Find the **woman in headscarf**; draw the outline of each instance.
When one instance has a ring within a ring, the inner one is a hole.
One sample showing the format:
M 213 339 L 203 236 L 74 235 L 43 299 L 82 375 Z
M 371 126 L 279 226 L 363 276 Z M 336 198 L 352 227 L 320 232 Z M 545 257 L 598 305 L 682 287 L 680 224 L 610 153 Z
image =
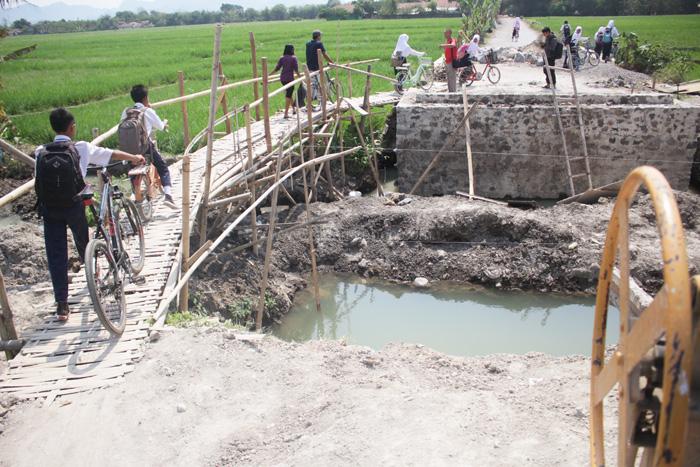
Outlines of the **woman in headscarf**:
M 512 41 L 517 41 L 519 38 L 519 33 L 521 25 L 521 21 L 520 17 L 516 17 L 514 23 L 512 35 Z
M 610 20 L 608 24 L 603 33 L 602 42 L 602 55 L 603 60 L 607 63 L 610 59 L 611 53 L 613 47 L 614 39 L 620 35 L 617 29 L 614 25 L 614 20 Z
M 415 56 L 419 57 L 425 55 L 425 52 L 420 52 L 413 49 L 408 45 L 409 37 L 407 34 L 401 34 L 398 39 L 396 46 L 392 55 L 392 63 L 394 67 L 395 74 L 398 73 L 397 67 L 405 64 L 409 56 Z
M 599 58 L 601 54 L 603 49 L 603 37 L 606 28 L 601 26 L 596 33 L 594 37 L 595 43 L 595 50 L 594 48 L 595 53 Z
M 581 38 L 582 34 L 582 26 L 577 26 L 574 33 L 571 38 L 570 43 L 570 50 L 572 59 L 572 63 L 576 71 L 579 71 L 580 67 L 580 59 L 578 53 L 579 42 Z M 564 66 L 566 69 L 567 65 L 567 57 L 565 57 Z
M 621 35 L 620 34 L 618 30 L 615 26 L 614 24 L 614 20 L 611 19 L 606 27 L 611 30 L 610 31 L 614 39 L 615 38 Z

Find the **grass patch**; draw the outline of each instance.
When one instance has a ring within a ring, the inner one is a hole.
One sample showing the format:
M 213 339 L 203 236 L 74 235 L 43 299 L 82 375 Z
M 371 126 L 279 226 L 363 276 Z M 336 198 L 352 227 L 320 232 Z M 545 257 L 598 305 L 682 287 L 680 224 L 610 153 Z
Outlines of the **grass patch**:
M 178 96 L 177 71 L 185 71 L 187 93 L 209 88 L 214 25 L 147 29 L 14 37 L 5 39 L 0 44 L 0 54 L 34 43 L 38 44 L 36 51 L 23 59 L 2 64 L 3 84 L 0 96 L 18 129 L 19 136 L 34 144 L 44 143 L 53 136 L 48 123 L 48 112 L 55 106 L 67 106 L 75 114 L 78 125 L 78 138 L 90 140 L 92 128 L 108 129 L 117 123 L 121 111 L 130 104 L 128 92 L 132 84 L 143 83 L 151 87 L 152 102 Z M 258 46 L 258 57 L 268 57 L 272 69 L 286 44 L 294 44 L 301 63 L 305 61 L 304 43 L 309 40 L 311 31 L 318 28 L 324 31 L 324 42 L 331 57 L 345 62 L 377 58 L 383 59 L 372 65 L 373 71 L 389 76 L 393 73 L 389 58 L 400 33 L 410 34 L 412 48 L 425 51 L 435 60 L 443 51 L 438 47 L 445 27 L 460 28 L 460 18 L 431 18 L 425 19 L 370 20 L 326 22 L 321 20 L 226 24 L 223 32 L 222 63 L 229 82 L 251 77 L 251 63 L 248 36 L 249 30 L 255 33 Z M 171 132 L 158 134 L 160 148 L 169 153 L 179 153 L 183 150 L 182 121 L 179 105 L 159 109 L 159 114 L 170 121 Z M 187 103 L 193 135 L 206 125 L 209 99 L 205 97 Z M 228 98 L 239 105 L 253 100 L 252 86 L 235 89 Z M 353 96 L 361 95 L 365 81 L 355 74 L 352 81 Z M 391 83 L 373 79 L 372 91 L 386 91 L 392 88 Z M 275 109 L 283 106 L 283 96 L 271 101 Z M 341 82 L 347 91 L 347 76 L 342 76 Z M 106 144 L 113 147 L 116 142 L 113 138 Z
M 700 37 L 697 33 L 700 29 L 700 15 L 666 15 L 664 16 L 621 16 L 615 18 L 615 24 L 620 33 L 627 32 L 636 33 L 641 41 L 663 44 L 675 49 L 689 54 L 694 63 L 688 76 L 688 80 L 700 79 Z M 576 26 L 583 26 L 583 36 L 592 37 L 601 26 L 606 26 L 610 17 L 587 17 L 569 16 L 567 17 L 550 17 L 528 18 L 529 22 L 537 29 L 547 25 L 559 35 L 559 29 L 566 18 L 572 26 L 572 33 Z

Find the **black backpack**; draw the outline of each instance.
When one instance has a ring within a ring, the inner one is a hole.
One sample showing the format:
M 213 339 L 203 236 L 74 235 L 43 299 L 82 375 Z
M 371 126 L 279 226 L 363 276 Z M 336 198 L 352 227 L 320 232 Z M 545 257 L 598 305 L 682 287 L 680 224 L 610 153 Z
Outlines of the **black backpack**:
M 571 37 L 571 29 L 569 24 L 564 24 L 563 27 L 563 33 L 564 39 L 565 41 Z
M 73 206 L 78 199 L 77 195 L 86 187 L 79 165 L 80 157 L 73 143 L 69 141 L 59 141 L 44 146 L 37 155 L 36 164 L 35 190 L 37 197 L 37 206 L 43 206 L 51 208 L 67 208 Z
M 560 41 L 556 40 L 556 45 L 554 51 L 554 58 L 557 59 L 561 59 L 563 56 L 563 43 Z

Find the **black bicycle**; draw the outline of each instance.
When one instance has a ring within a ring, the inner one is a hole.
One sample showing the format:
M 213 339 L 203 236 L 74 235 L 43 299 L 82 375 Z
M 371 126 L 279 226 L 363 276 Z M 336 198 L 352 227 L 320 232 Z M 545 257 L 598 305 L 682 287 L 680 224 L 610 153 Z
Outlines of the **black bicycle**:
M 94 193 L 88 190 L 81 194 L 85 206 L 89 208 L 96 223 L 94 238 L 87 245 L 85 256 L 85 268 L 88 289 L 96 312 L 102 324 L 114 335 L 122 335 L 126 325 L 126 307 L 125 286 L 127 282 L 139 282 L 136 277 L 142 271 L 145 261 L 145 243 L 143 227 L 135 204 L 120 191 L 118 186 L 112 185 L 109 170 L 119 165 L 126 164 L 126 160 L 98 168 L 98 175 L 104 184 L 99 203 L 99 213 L 95 206 Z

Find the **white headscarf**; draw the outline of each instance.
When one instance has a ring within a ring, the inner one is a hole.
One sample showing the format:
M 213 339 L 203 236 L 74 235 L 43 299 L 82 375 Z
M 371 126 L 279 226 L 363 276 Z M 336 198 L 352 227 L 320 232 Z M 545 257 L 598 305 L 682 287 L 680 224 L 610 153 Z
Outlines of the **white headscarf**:
M 515 18 L 514 27 L 519 28 L 520 26 L 521 21 L 520 17 L 517 17 Z
M 467 52 L 471 57 L 477 57 L 479 52 L 479 46 L 480 36 L 477 34 L 475 34 L 470 42 Z
M 614 20 L 610 19 L 608 23 L 607 28 L 610 28 L 611 30 L 615 27 L 614 24 Z
M 582 35 L 582 28 L 581 26 L 577 26 L 571 40 L 572 43 L 577 43 L 581 37 Z
M 596 33 L 596 38 L 599 34 L 603 34 L 604 33 L 606 28 L 602 26 L 601 26 Z
M 406 34 L 401 34 L 398 39 L 394 52 L 395 56 L 400 54 L 403 57 L 408 57 L 412 55 L 416 56 L 420 56 L 424 55 L 424 52 L 419 52 L 411 48 L 408 44 L 409 36 Z

